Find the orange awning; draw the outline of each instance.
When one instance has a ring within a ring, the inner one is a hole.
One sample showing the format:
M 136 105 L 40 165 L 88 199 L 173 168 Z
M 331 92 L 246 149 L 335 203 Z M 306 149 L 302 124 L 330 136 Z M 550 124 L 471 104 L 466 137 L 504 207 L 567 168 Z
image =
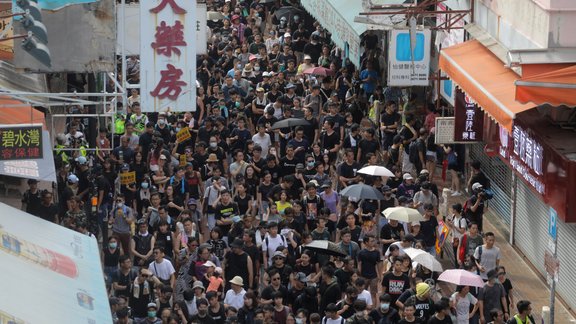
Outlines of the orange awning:
M 18 100 L 12 99 L 5 97 L 0 97 L 0 125 L 29 124 L 42 124 L 44 129 L 46 129 L 45 117 L 43 113 L 35 109 L 31 106 Z
M 516 81 L 516 100 L 522 103 L 526 103 L 530 102 L 536 105 L 549 104 L 553 106 L 559 106 L 563 105 L 576 107 L 576 64 L 569 67 L 524 78 Z
M 466 93 L 484 110 L 501 125 L 505 127 L 511 132 L 514 117 L 519 113 L 535 107 L 534 105 L 518 103 L 515 99 L 515 87 L 514 82 L 520 78 L 512 70 L 505 67 L 501 61 L 478 41 L 474 40 L 442 49 L 439 61 L 440 68 Z

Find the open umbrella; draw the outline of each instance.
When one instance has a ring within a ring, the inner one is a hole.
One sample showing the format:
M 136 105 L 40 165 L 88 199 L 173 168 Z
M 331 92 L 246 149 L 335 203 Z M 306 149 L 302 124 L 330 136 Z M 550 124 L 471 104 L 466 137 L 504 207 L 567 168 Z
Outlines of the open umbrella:
M 422 250 L 413 248 L 404 249 L 404 253 L 410 257 L 412 261 L 417 262 L 424 267 L 434 272 L 442 272 L 443 270 L 442 266 L 436 257 Z
M 423 217 L 417 209 L 399 206 L 400 207 L 393 207 L 387 208 L 382 212 L 388 220 L 396 220 L 404 222 L 424 221 Z
M 438 278 L 438 280 L 458 285 L 478 287 L 484 287 L 484 282 L 480 276 L 478 275 L 462 269 L 450 269 L 443 272 Z
M 274 15 L 278 18 L 276 19 L 281 19 L 281 17 L 286 17 L 287 21 L 292 21 L 292 19 L 295 15 L 302 16 L 303 14 L 302 10 L 296 8 L 291 6 L 285 6 L 278 9 L 274 12 Z
M 310 124 L 309 122 L 302 118 L 288 118 L 279 121 L 273 124 L 271 128 L 272 130 L 277 129 L 293 127 L 298 126 L 309 126 Z
M 388 169 L 382 166 L 371 165 L 363 168 L 357 171 L 359 173 L 368 175 L 373 176 L 377 176 L 394 177 L 394 174 Z
M 340 194 L 343 196 L 355 198 L 360 199 L 364 199 L 383 200 L 384 198 L 383 194 L 375 188 L 361 183 L 362 184 L 357 184 L 349 186 L 340 191 Z
M 216 21 L 224 19 L 225 17 L 221 12 L 215 11 L 207 11 L 207 20 L 212 20 Z
M 314 68 L 309 68 L 305 70 L 301 73 L 306 74 L 307 74 L 319 76 L 325 76 L 332 75 L 335 73 L 332 70 L 324 67 L 312 67 Z
M 339 245 L 333 242 L 326 240 L 315 240 L 305 245 L 305 249 L 311 250 L 317 253 L 322 254 L 337 256 L 347 256 L 346 252 L 341 249 Z

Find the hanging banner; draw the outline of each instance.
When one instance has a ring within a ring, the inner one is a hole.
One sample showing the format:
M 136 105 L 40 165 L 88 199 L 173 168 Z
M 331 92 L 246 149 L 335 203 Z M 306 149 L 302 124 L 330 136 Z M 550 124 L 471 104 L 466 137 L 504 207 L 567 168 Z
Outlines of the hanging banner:
M 408 30 L 392 30 L 390 33 L 388 69 L 388 86 L 429 86 L 430 57 L 431 35 L 429 28 L 422 31 L 416 31 L 415 44 L 411 47 L 411 38 Z
M 454 115 L 455 119 L 454 128 L 454 140 L 457 142 L 471 143 L 472 142 L 479 142 L 483 140 L 484 122 L 484 111 L 480 109 L 476 103 L 466 94 L 459 89 L 456 89 L 455 98 L 455 104 Z
M 121 3 L 117 5 L 117 41 L 116 52 L 119 56 L 121 53 L 122 47 L 121 43 L 124 39 L 124 43 L 126 55 L 139 55 L 141 50 L 140 45 L 141 41 L 140 40 L 140 4 L 136 3 L 130 3 L 125 6 L 125 19 L 122 13 Z M 196 55 L 207 54 L 207 44 L 210 33 L 207 26 L 207 8 L 205 3 L 198 3 L 196 6 L 196 24 L 195 28 L 196 46 Z M 122 33 L 126 32 L 126 36 L 123 40 Z
M 15 160 L 38 159 L 44 158 L 43 157 L 42 125 L 37 126 L 4 126 L 0 128 L 0 160 Z
M 196 2 L 184 0 L 151 0 L 140 3 L 141 67 L 140 71 L 141 87 L 141 109 L 146 112 L 195 111 L 196 107 L 196 9 Z

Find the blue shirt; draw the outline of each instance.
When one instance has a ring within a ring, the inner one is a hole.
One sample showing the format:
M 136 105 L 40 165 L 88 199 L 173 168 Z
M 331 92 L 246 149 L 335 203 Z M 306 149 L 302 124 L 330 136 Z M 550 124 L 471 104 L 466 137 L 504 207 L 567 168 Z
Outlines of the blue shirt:
M 372 70 L 366 70 L 368 69 L 361 71 L 360 75 L 360 79 L 363 80 L 369 77 L 372 77 L 372 81 L 365 82 L 361 85 L 366 93 L 373 93 L 376 85 L 376 80 L 378 79 L 378 75 L 376 71 Z

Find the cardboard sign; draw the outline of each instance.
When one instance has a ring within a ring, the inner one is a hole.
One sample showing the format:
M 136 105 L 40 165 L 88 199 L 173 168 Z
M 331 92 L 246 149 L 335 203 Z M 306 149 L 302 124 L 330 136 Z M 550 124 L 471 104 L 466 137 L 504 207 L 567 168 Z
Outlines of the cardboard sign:
M 186 156 L 185 154 L 181 154 L 179 157 L 179 166 L 186 166 L 187 162 Z
M 120 173 L 120 180 L 122 185 L 128 185 L 136 182 L 136 172 L 134 171 L 130 171 L 132 172 L 124 172 Z
M 181 143 L 185 141 L 190 138 L 191 138 L 191 135 L 188 127 L 185 127 L 179 131 L 176 135 L 176 137 L 179 143 Z

